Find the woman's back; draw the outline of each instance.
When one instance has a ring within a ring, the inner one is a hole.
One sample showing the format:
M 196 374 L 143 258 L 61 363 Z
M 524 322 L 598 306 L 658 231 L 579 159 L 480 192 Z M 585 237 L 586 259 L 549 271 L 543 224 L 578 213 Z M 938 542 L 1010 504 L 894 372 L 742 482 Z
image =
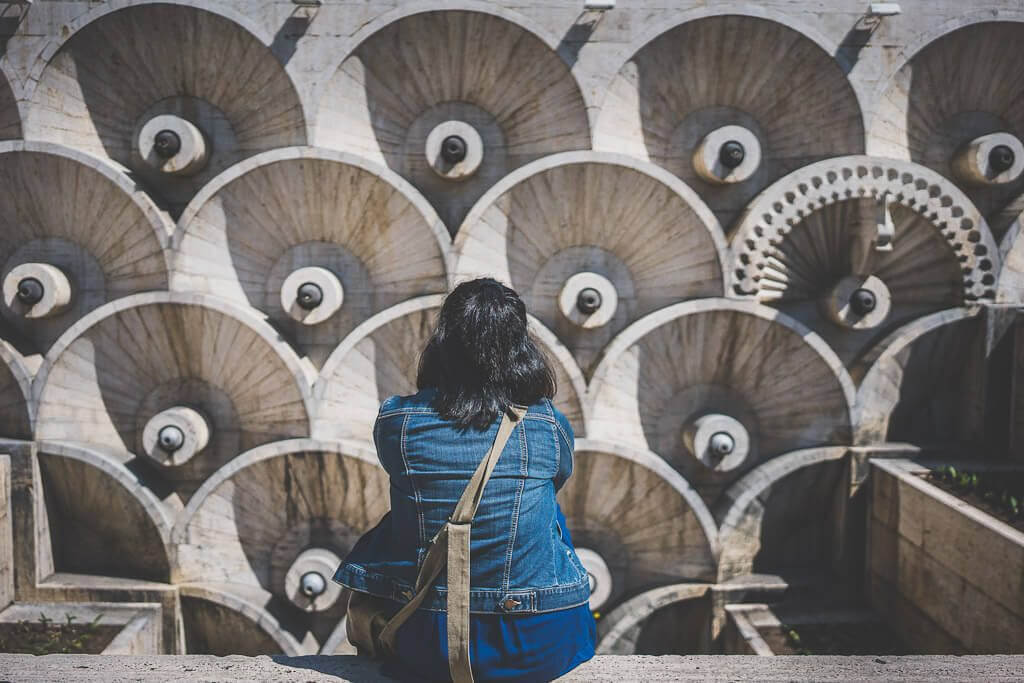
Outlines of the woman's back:
M 489 278 L 459 284 L 445 299 L 436 328 L 421 356 L 416 395 L 392 397 L 383 402 L 373 431 L 378 456 L 390 479 L 391 511 L 356 543 L 335 574 L 334 581 L 377 598 L 360 597 L 350 623 L 365 648 L 391 650 L 395 665 L 422 677 L 469 679 L 468 663 L 478 677 L 490 680 L 546 680 L 562 674 L 594 655 L 595 624 L 588 605 L 589 579 L 575 552 L 555 495 L 572 472 L 573 435 L 569 422 L 550 402 L 556 390 L 553 370 L 529 335 L 525 306 L 514 291 Z M 446 571 L 432 580 L 444 554 L 464 579 L 449 592 Z M 464 492 L 458 523 L 447 524 Z M 487 457 L 494 443 L 502 450 L 498 458 Z M 467 503 L 480 495 L 474 518 Z M 511 435 L 502 449 L 498 425 L 505 424 L 500 436 Z M 472 519 L 466 556 L 466 520 Z M 457 646 L 448 662 L 448 641 Z M 495 467 L 487 477 L 484 462 Z M 421 591 L 415 587 L 422 570 Z M 432 545 L 440 529 L 447 531 Z M 446 608 L 454 610 L 449 624 Z M 389 624 L 381 632 L 381 617 Z
M 587 602 L 590 595 L 586 571 L 564 538 L 563 526 L 557 520 L 555 494 L 572 472 L 573 435 L 567 419 L 546 399 L 530 407 L 505 447 L 487 485 L 472 527 L 470 608 L 473 613 L 532 613 L 563 609 Z M 493 441 L 499 421 L 484 431 L 461 429 L 441 418 L 432 407 L 435 390 L 428 389 L 411 396 L 389 398 L 382 404 L 374 432 L 378 455 L 391 480 L 391 512 L 354 547 L 335 579 L 370 593 L 399 600 L 409 598 L 428 544 L 450 515 L 476 467 Z M 443 572 L 423 608 L 443 611 L 447 578 Z

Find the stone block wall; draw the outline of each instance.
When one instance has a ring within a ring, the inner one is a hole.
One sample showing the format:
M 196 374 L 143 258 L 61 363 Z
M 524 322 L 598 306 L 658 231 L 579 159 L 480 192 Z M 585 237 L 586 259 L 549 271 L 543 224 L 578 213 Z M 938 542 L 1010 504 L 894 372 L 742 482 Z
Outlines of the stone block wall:
M 894 625 L 915 650 L 924 653 L 1004 653 L 1019 650 L 1024 642 L 1024 534 L 920 479 L 926 468 L 904 460 L 874 461 L 868 561 L 868 591 L 872 605 Z
M 59 0 L 0 4 L 0 433 L 10 446 L 15 597 L 19 601 L 104 601 L 161 604 L 161 647 L 171 653 L 345 652 L 344 600 L 334 587 L 303 592 L 303 577 L 322 576 L 387 509 L 387 482 L 373 452 L 371 429 L 380 399 L 413 390 L 415 364 L 443 295 L 462 279 L 488 273 L 513 285 L 527 302 L 535 335 L 557 367 L 559 405 L 577 432 L 576 472 L 560 499 L 594 580 L 605 650 L 710 648 L 724 622 L 724 597 L 790 572 L 855 575 L 862 551 L 851 505 L 864 452 L 895 442 L 970 458 L 1020 459 L 1019 314 L 1024 295 L 1024 145 L 1024 12 L 1014 0 L 903 1 L 898 16 L 871 16 L 861 0 L 738 2 L 625 2 L 606 12 L 585 10 L 582 0 L 371 2 Z

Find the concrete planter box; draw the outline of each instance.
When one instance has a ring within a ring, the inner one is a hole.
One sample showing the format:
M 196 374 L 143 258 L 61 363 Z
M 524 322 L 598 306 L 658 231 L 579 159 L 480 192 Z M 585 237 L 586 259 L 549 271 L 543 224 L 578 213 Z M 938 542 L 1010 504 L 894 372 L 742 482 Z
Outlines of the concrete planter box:
M 1024 653 L 1024 534 L 998 519 L 927 482 L 919 476 L 930 469 L 923 464 L 905 459 L 872 459 L 866 591 L 874 608 L 885 617 L 915 651 L 925 653 Z M 984 463 L 969 465 L 977 471 L 985 468 Z
M 100 625 L 120 627 L 120 631 L 100 654 L 109 655 L 153 655 L 162 653 L 161 614 L 160 605 L 145 603 L 15 603 L 0 612 L 0 623 L 14 623 L 24 620 L 36 622 L 42 614 L 60 624 L 69 614 L 75 617 L 75 623 L 81 624 L 91 622 L 97 615 L 102 614 Z
M 752 654 L 762 656 L 770 656 L 794 654 L 786 638 L 786 630 L 791 628 L 802 634 L 828 627 L 871 629 L 873 633 L 889 634 L 890 629 L 881 622 L 879 615 L 870 610 L 856 608 L 812 610 L 784 606 L 776 607 L 765 604 L 750 603 L 726 605 L 727 625 L 723 632 L 723 650 L 725 654 Z M 870 643 L 865 643 L 863 647 L 869 652 L 845 652 L 841 654 L 877 654 L 883 650 L 872 651 Z M 893 646 L 888 640 L 883 646 L 889 652 Z

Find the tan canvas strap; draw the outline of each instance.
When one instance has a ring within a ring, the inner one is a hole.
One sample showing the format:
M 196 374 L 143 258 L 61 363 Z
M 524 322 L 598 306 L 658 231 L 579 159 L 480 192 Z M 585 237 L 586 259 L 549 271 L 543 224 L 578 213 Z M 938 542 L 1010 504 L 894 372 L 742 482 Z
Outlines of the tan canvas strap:
M 432 541 L 417 577 L 414 597 L 391 618 L 379 637 L 393 653 L 398 629 L 424 601 L 432 584 L 447 563 L 448 569 L 447 615 L 447 635 L 450 673 L 455 683 L 472 682 L 469 653 L 469 634 L 470 543 L 471 523 L 482 497 L 484 489 L 516 425 L 526 412 L 525 408 L 513 407 L 514 419 L 504 415 L 493 443 L 487 455 L 482 459 L 461 496 L 449 521 L 442 527 Z
M 447 553 L 448 567 L 447 620 L 447 638 L 449 671 L 454 683 L 472 683 L 473 679 L 469 652 L 470 630 L 470 611 L 469 607 L 470 595 L 470 544 L 471 522 L 457 524 L 449 522 L 449 531 Z

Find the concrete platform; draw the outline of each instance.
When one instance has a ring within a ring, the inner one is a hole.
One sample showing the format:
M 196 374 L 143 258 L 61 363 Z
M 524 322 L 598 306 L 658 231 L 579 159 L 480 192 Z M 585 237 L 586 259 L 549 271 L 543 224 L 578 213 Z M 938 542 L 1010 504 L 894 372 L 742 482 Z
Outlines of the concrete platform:
M 1024 681 L 1024 656 L 910 656 L 906 657 L 842 656 L 800 656 L 778 657 L 737 656 L 600 656 L 583 665 L 560 681 L 819 681 Z M 307 656 L 303 657 L 123 656 L 54 655 L 37 657 L 25 655 L 0 655 L 0 681 L 158 681 L 269 681 L 294 682 L 347 681 L 370 682 L 395 680 L 381 676 L 376 663 L 353 656 Z

